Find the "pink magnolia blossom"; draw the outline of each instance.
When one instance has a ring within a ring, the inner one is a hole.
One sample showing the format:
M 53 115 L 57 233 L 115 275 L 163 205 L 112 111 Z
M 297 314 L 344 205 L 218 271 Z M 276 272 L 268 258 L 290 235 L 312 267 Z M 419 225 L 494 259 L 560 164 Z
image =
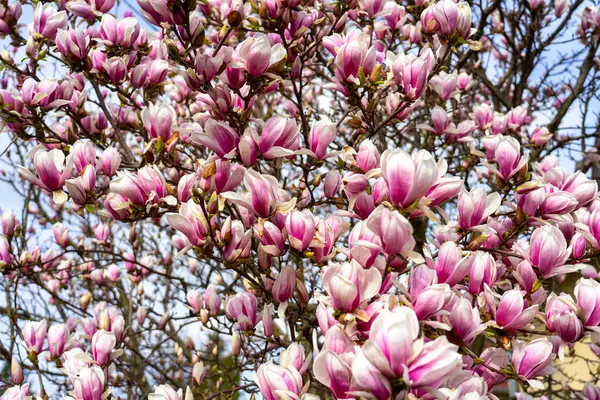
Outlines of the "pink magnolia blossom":
M 440 165 L 436 163 L 432 155 L 426 151 L 423 150 L 416 153 L 412 156 L 400 149 L 392 151 L 388 150 L 383 153 L 381 159 L 381 163 L 382 175 L 386 182 L 388 187 L 388 191 L 387 196 L 389 201 L 402 207 L 408 207 L 420 198 L 426 195 L 429 190 L 438 178 L 438 169 Z
M 512 359 L 517 375 L 525 379 L 530 379 L 545 375 L 553 371 L 552 362 L 553 357 L 552 350 L 552 344 L 545 338 L 534 339 L 530 342 L 517 341 L 514 343 Z
M 366 300 L 370 299 L 377 294 L 382 281 L 381 273 L 373 268 L 366 270 L 355 261 L 341 263 L 331 263 L 323 269 L 322 279 L 324 288 L 330 297 L 331 305 L 340 311 L 351 312 L 355 310 Z

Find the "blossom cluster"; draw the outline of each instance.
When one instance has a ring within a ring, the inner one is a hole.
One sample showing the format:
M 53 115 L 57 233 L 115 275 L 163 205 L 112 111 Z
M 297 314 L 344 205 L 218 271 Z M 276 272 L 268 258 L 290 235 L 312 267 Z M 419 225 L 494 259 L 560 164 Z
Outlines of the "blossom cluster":
M 184 399 L 225 397 L 239 393 L 260 393 L 266 400 L 357 399 L 495 399 L 494 390 L 512 379 L 523 391 L 522 398 L 552 389 L 551 377 L 578 345 L 600 354 L 600 280 L 596 269 L 600 248 L 600 202 L 597 178 L 587 176 L 582 166 L 599 162 L 588 154 L 571 174 L 563 161 L 571 139 L 586 144 L 589 134 L 573 139 L 555 133 L 588 76 L 560 89 L 518 83 L 513 70 L 526 62 L 511 60 L 507 48 L 523 53 L 511 36 L 494 36 L 514 21 L 504 16 L 501 1 L 476 11 L 467 1 L 320 0 L 137 0 L 137 10 L 121 13 L 114 0 L 74 0 L 38 3 L 14 0 L 0 6 L 0 32 L 12 49 L 0 54 L 3 75 L 0 112 L 3 134 L 10 137 L 2 180 L 24 198 L 23 209 L 1 213 L 0 266 L 6 299 L 9 350 L 0 349 L 12 375 L 1 399 L 45 398 L 60 394 L 76 400 L 116 398 Z M 542 36 L 547 21 L 566 21 L 542 43 L 551 44 L 574 17 L 577 42 L 589 53 L 580 67 L 591 73 L 600 33 L 599 9 L 557 0 L 551 4 L 530 0 L 506 14 L 522 13 Z M 506 70 L 506 82 L 494 86 L 485 73 L 494 67 Z M 600 391 L 589 381 L 578 395 L 600 399 Z M 496 64 L 482 68 L 480 59 L 490 55 Z M 33 14 L 26 27 L 23 7 Z

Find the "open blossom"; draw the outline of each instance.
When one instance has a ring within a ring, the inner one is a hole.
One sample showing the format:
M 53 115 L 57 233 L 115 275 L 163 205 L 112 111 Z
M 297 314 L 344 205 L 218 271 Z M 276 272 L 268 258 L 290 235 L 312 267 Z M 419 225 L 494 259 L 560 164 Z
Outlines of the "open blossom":
M 487 104 L 479 104 L 473 107 L 473 111 L 469 116 L 474 119 L 480 129 L 485 130 L 491 125 L 493 118 L 493 110 L 491 106 Z
M 242 292 L 228 299 L 225 309 L 228 316 L 236 320 L 242 330 L 252 330 L 257 323 L 259 322 L 257 310 L 257 299 L 253 294 L 246 292 Z
M 376 400 L 384 400 L 389 398 L 392 392 L 392 385 L 389 379 L 374 365 L 366 358 L 363 352 L 359 349 L 352 363 L 352 373 L 355 381 L 358 386 L 372 395 Z
M 372 325 L 370 338 L 365 345 L 365 355 L 368 360 L 387 377 L 403 377 L 409 386 L 416 387 L 439 385 L 452 369 L 457 368 L 461 362 L 461 357 L 457 351 L 457 346 L 450 344 L 444 336 L 428 342 L 423 343 L 422 339 L 418 339 L 419 329 L 418 321 L 413 311 L 405 307 L 398 307 L 391 311 L 385 310 L 380 313 Z
M 79 205 L 84 205 L 87 201 L 88 195 L 92 193 L 96 185 L 96 169 L 92 166 L 86 166 L 79 176 L 65 180 L 65 186 L 67 191 L 75 203 Z
M 367 268 L 371 267 L 377 260 L 382 250 L 381 244 L 381 240 L 372 230 L 368 228 L 366 222 L 361 221 L 355 225 L 351 232 L 348 240 L 351 257 L 359 262 L 363 266 Z
M 349 364 L 347 359 L 343 358 L 335 352 L 330 350 L 324 350 L 318 354 L 314 361 L 313 373 L 316 379 L 324 385 L 330 388 L 331 390 L 337 398 L 343 398 L 350 389 L 350 386 L 352 377 L 351 362 Z
M 438 172 L 439 164 L 435 162 L 433 156 L 425 150 L 421 150 L 411 155 L 400 149 L 392 150 L 386 150 L 381 157 L 381 163 L 382 175 L 388 187 L 387 197 L 389 201 L 402 207 L 408 207 L 417 200 L 426 195 L 429 190 L 438 178 Z
M 202 246 L 208 233 L 208 222 L 200 205 L 196 204 L 192 199 L 187 202 L 182 204 L 178 213 L 171 213 L 167 214 L 167 220 L 171 226 L 184 234 L 193 246 Z
M 464 229 L 472 228 L 485 222 L 488 216 L 496 211 L 500 205 L 501 201 L 500 195 L 496 192 L 494 192 L 489 195 L 481 188 L 477 188 L 472 190 L 469 192 L 463 190 L 460 194 L 458 200 L 459 226 Z
M 135 205 L 144 205 L 148 203 L 154 204 L 163 200 L 168 195 L 165 178 L 156 166 L 147 166 L 142 168 L 135 174 L 127 172 L 119 172 L 117 178 L 111 181 L 110 187 L 110 191 L 115 194 L 122 195 Z
M 500 136 L 494 150 L 494 158 L 498 166 L 497 168 L 487 164 L 491 171 L 497 174 L 501 179 L 508 180 L 514 177 L 518 172 L 527 167 L 528 156 L 521 155 L 521 145 L 515 138 L 508 136 Z
M 2 395 L 0 399 L 5 400 L 28 400 L 31 398 L 29 390 L 29 385 L 26 383 L 22 385 L 13 386 L 7 389 Z
M 256 372 L 254 379 L 266 400 L 277 400 L 283 398 L 297 399 L 303 388 L 303 382 L 300 373 L 293 367 L 286 368 L 276 365 L 270 361 L 261 365 Z
M 282 60 L 285 56 L 285 50 L 279 42 L 273 46 L 266 35 L 259 35 L 261 36 L 250 37 L 238 45 L 236 49 L 239 56 L 239 62 L 246 70 L 250 75 L 258 77 L 264 74 L 270 66 Z
M 137 2 L 141 9 L 141 12 L 147 20 L 155 25 L 159 26 L 164 23 L 173 24 L 177 22 L 182 23 L 184 17 L 183 10 L 179 10 L 179 12 L 174 12 L 169 9 L 169 5 L 167 1 L 139 0 Z
M 514 332 L 527 326 L 534 319 L 539 307 L 536 303 L 526 308 L 527 305 L 520 290 L 516 289 L 509 290 L 504 293 L 500 299 L 497 308 L 495 303 L 494 296 L 490 289 L 486 287 L 486 299 L 494 317 L 497 325 L 507 332 Z
M 253 170 L 248 170 L 244 176 L 244 185 L 248 191 L 247 195 L 243 195 L 233 192 L 229 192 L 223 193 L 223 196 L 230 201 L 243 207 L 261 217 L 268 217 L 277 207 L 277 202 L 280 198 L 278 191 L 279 185 L 276 179 L 270 175 L 263 175 Z
M 437 284 L 436 273 L 426 265 L 422 264 L 412 270 L 409 279 L 409 293 L 413 308 L 419 320 L 426 320 L 438 313 L 448 302 L 451 298 L 452 292 L 448 284 Z
M 469 4 L 463 1 L 457 3 L 451 0 L 443 0 L 435 3 L 424 11 L 421 16 L 421 22 L 424 28 L 425 32 L 430 33 L 438 32 L 444 35 L 448 36 L 456 33 L 460 36 L 465 39 L 469 38 L 471 34 L 471 10 Z
M 481 359 L 486 363 L 483 365 L 479 365 L 474 368 L 474 372 L 483 378 L 490 388 L 491 387 L 506 380 L 504 375 L 495 371 L 504 368 L 509 365 L 509 360 L 508 353 L 504 350 L 500 348 L 491 347 L 484 350 L 481 354 Z M 493 367 L 495 370 L 487 368 L 485 365 Z
M 254 228 L 254 234 L 258 241 L 261 243 L 263 251 L 270 255 L 279 256 L 284 249 L 284 236 L 282 230 L 270 221 L 267 221 L 263 224 L 257 224 Z
M 59 29 L 56 38 L 56 44 L 61 53 L 66 59 L 85 60 L 87 52 L 87 48 L 89 44 L 90 38 L 82 32 L 71 29 L 67 30 Z
M 588 179 L 584 173 L 580 171 L 578 171 L 566 178 L 560 187 L 562 190 L 572 194 L 577 201 L 579 207 L 587 204 L 592 200 L 597 197 L 598 191 L 598 183 L 594 180 Z
M 517 340 L 514 344 L 513 348 L 512 361 L 515 367 L 515 371 L 519 377 L 526 379 L 532 379 L 537 377 L 546 375 L 553 371 L 552 363 L 553 357 L 552 351 L 553 345 L 545 338 L 533 339 L 530 343 Z
M 357 309 L 363 301 L 368 300 L 377 294 L 382 282 L 382 277 L 378 270 L 372 268 L 366 270 L 354 260 L 350 262 L 338 263 L 331 263 L 323 269 L 322 279 L 324 288 L 330 297 L 331 305 L 338 310 L 347 312 L 351 312 Z
M 70 152 L 72 156 L 73 164 L 77 172 L 81 174 L 85 169 L 88 165 L 95 166 L 96 164 L 96 153 L 94 145 L 91 141 L 85 141 L 79 140 L 71 147 Z
M 442 100 L 447 101 L 453 94 L 457 87 L 457 76 L 454 74 L 449 74 L 442 72 L 430 79 L 429 85 L 435 90 Z
M 371 327 L 370 338 L 365 345 L 366 354 L 367 358 L 385 374 L 389 376 L 403 376 L 406 366 L 416 351 L 413 342 L 417 340 L 419 332 L 419 323 L 416 314 L 412 310 L 407 307 L 399 307 L 392 310 L 383 310 L 375 320 Z
M 223 250 L 223 254 L 225 259 L 230 262 L 234 262 L 239 258 L 247 258 L 250 252 L 250 245 L 252 234 L 251 230 L 246 230 L 242 222 L 237 220 L 232 222 L 230 218 L 223 226 L 221 233 L 225 240 L 226 244 Z
M 463 188 L 463 180 L 457 177 L 440 177 L 434 184 L 428 192 L 427 191 L 426 197 L 429 201 L 429 207 L 435 206 L 455 197 L 460 193 Z
M 368 45 L 368 40 L 364 34 L 360 33 L 353 40 L 351 36 L 347 36 L 345 42 L 342 42 L 336 53 L 334 63 L 336 67 L 336 78 L 340 81 L 355 83 L 359 82 L 359 70 L 367 77 L 371 74 L 377 62 L 377 53 L 375 47 Z
M 294 151 L 299 149 L 299 138 L 298 134 L 299 128 L 295 120 L 291 118 L 287 118 L 280 116 L 274 116 L 268 120 L 262 129 L 260 136 L 257 140 L 259 150 L 267 159 L 292 155 Z
M 49 151 L 41 150 L 37 151 L 34 157 L 34 166 L 38 176 L 37 177 L 27 169 L 23 167 L 19 167 L 19 172 L 23 178 L 36 185 L 50 192 L 53 192 L 55 201 L 60 201 L 64 202 L 66 198 L 61 190 L 66 180 L 71 177 L 72 173 L 73 161 L 71 156 L 65 157 L 64 153 L 58 149 L 54 149 Z
M 205 168 L 197 184 L 204 190 L 208 192 L 215 191 L 221 193 L 232 190 L 241 182 L 245 174 L 245 169 L 238 164 L 234 164 L 227 160 L 217 159 L 209 159 L 204 166 Z M 189 188 L 182 188 L 188 196 L 192 195 L 189 185 L 193 185 L 192 180 L 196 180 L 196 175 L 192 173 L 186 185 Z
M 408 366 L 408 373 L 407 371 L 409 385 L 413 387 L 435 387 L 440 385 L 442 381 L 456 369 L 460 367 L 462 358 L 458 351 L 458 347 L 448 342 L 448 340 L 444 335 L 424 344 L 421 350 L 416 357 Z
M 209 148 L 220 158 L 229 159 L 235 156 L 240 138 L 238 134 L 231 127 L 225 123 L 210 119 L 206 123 L 202 133 L 195 133 L 195 141 L 200 144 Z
M 30 31 L 38 34 L 48 39 L 52 39 L 56 36 L 58 29 L 63 28 L 67 22 L 67 13 L 64 11 L 57 11 L 54 4 L 50 3 L 38 3 L 33 15 L 33 22 L 30 26 Z
M 291 367 L 302 373 L 305 372 L 305 360 L 304 349 L 298 343 L 293 343 L 288 346 L 286 350 L 282 351 L 280 358 L 280 362 L 283 367 Z
M 119 45 L 125 48 L 129 48 L 133 46 L 140 34 L 140 25 L 135 18 L 132 17 L 124 18 L 118 21 L 111 14 L 103 14 L 100 26 L 100 34 L 106 45 Z

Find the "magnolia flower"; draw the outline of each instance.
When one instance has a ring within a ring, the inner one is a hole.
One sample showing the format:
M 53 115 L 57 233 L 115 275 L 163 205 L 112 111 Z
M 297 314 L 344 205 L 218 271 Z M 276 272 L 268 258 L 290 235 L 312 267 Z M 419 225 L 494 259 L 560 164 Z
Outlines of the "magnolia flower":
M 286 52 L 283 46 L 279 43 L 272 46 L 267 35 L 258 35 L 253 37 L 249 37 L 237 46 L 236 51 L 239 56 L 239 64 L 251 75 L 257 77 L 261 76 L 267 71 L 269 67 L 279 62 L 286 56 Z
M 545 225 L 536 229 L 531 236 L 528 258 L 531 264 L 537 267 L 544 277 L 549 277 L 574 270 L 577 267 L 564 265 L 568 259 L 571 253 L 571 248 L 567 248 L 567 243 L 562 233 L 556 226 L 550 225 Z
M 327 150 L 329 145 L 333 140 L 337 132 L 336 124 L 334 124 L 328 117 L 324 117 L 313 125 L 309 134 L 308 141 L 308 148 L 312 154 L 313 157 L 320 160 L 327 157 Z
M 154 392 L 148 395 L 148 400 L 183 400 L 184 398 L 182 389 L 175 390 L 171 386 L 167 385 L 161 385 L 156 387 Z M 186 390 L 186 399 L 188 398 Z
M 477 226 L 483 223 L 487 220 L 487 217 L 496 211 L 500 205 L 501 201 L 500 195 L 496 192 L 494 192 L 489 195 L 481 187 L 468 192 L 464 190 L 460 193 L 458 200 L 459 226 L 464 229 L 469 229 Z
M 382 277 L 378 270 L 373 268 L 366 270 L 354 260 L 350 262 L 338 263 L 331 263 L 323 269 L 322 279 L 324 288 L 330 297 L 331 305 L 340 311 L 351 312 L 357 309 L 363 301 L 368 300 L 377 294 L 382 282 Z
M 175 119 L 175 111 L 171 106 L 167 105 L 156 106 L 150 102 L 150 105 L 142 110 L 141 115 L 143 124 L 150 137 L 155 138 L 160 138 L 165 142 L 169 141 L 172 135 L 172 126 Z M 105 17 L 109 15 L 106 13 Z
M 303 251 L 307 249 L 313 240 L 313 238 L 315 231 L 315 218 L 309 210 L 297 211 L 299 210 L 293 210 L 287 216 L 285 225 L 289 240 L 292 247 L 299 251 Z
M 397 149 L 393 151 L 387 150 L 381 155 L 381 171 L 388 188 L 387 197 L 389 201 L 404 208 L 410 206 L 426 194 L 438 178 L 438 168 L 445 170 L 440 163 L 436 163 L 432 155 L 425 150 L 421 150 L 411 156 L 403 150 Z
M 33 15 L 33 21 L 29 28 L 30 32 L 38 34 L 47 39 L 52 39 L 56 36 L 58 29 L 63 28 L 67 22 L 67 15 L 66 11 L 57 11 L 55 5 L 51 3 L 38 3 Z
M 528 343 L 520 340 L 515 341 L 513 346 L 512 361 L 518 376 L 525 379 L 530 380 L 539 376 L 544 376 L 552 373 L 554 369 L 552 366 L 553 355 L 552 350 L 553 348 L 552 343 L 545 338 L 535 339 Z
M 577 307 L 570 295 L 564 293 L 559 296 L 552 292 L 546 301 L 546 323 L 549 330 L 558 334 L 560 338 L 567 342 L 572 343 L 578 340 L 583 333 L 583 325 L 577 315 Z
M 228 317 L 235 319 L 242 330 L 252 330 L 259 321 L 257 310 L 257 299 L 253 294 L 246 292 L 242 292 L 228 299 L 225 309 Z
M 280 198 L 278 191 L 279 189 L 279 182 L 271 175 L 263 175 L 253 170 L 247 170 L 244 179 L 244 185 L 248 191 L 247 195 L 243 195 L 233 192 L 228 192 L 222 193 L 222 196 L 233 203 L 241 206 L 261 217 L 267 218 L 279 206 L 277 203 Z
M 462 258 L 462 252 L 455 243 L 449 241 L 442 244 L 439 249 L 437 259 L 435 263 L 435 269 L 438 282 L 442 283 L 446 283 L 451 286 L 455 285 L 465 277 L 470 267 L 469 258 Z
M 66 349 L 66 346 L 69 339 L 69 327 L 65 324 L 53 324 L 48 331 L 47 337 L 48 343 L 48 349 L 52 358 L 57 358 L 61 356 Z
M 225 159 L 230 159 L 235 157 L 240 137 L 230 126 L 225 123 L 210 119 L 206 123 L 202 133 L 195 132 L 193 135 L 194 140 L 199 144 L 207 147 L 213 151 L 218 157 Z
M 378 236 L 381 242 L 381 246 L 386 253 L 393 257 L 399 254 L 410 254 L 415 246 L 415 242 L 413 236 L 413 230 L 411 224 L 399 212 L 390 210 L 383 206 L 379 206 L 370 216 L 366 222 L 368 227 L 374 234 Z
M 264 126 L 259 137 L 255 138 L 259 151 L 268 159 L 292 155 L 299 147 L 299 135 L 298 137 L 299 128 L 294 119 L 278 116 L 274 116 L 269 119 Z
M 486 286 L 485 292 L 486 299 L 494 317 L 496 324 L 504 330 L 508 332 L 514 332 L 527 326 L 534 318 L 538 310 L 539 306 L 535 304 L 525 308 L 525 301 L 519 289 L 514 289 L 506 291 L 501 297 L 497 309 L 496 307 L 493 294 L 490 289 Z
M 83 368 L 79 371 L 77 377 L 73 383 L 75 396 L 79 399 L 101 400 L 104 392 L 105 376 L 101 368 L 97 366 Z
M 293 399 L 298 398 L 302 390 L 303 386 L 302 378 L 299 372 L 293 367 L 286 368 L 276 365 L 269 361 L 259 367 L 255 374 L 254 379 L 260 390 L 266 400 L 277 400 L 283 398 L 288 398 Z
M 115 334 L 111 332 L 107 332 L 103 330 L 97 330 L 92 339 L 92 351 L 94 359 L 99 365 L 105 365 L 109 363 L 111 359 L 111 354 L 116 344 L 116 338 Z
M 30 321 L 25 324 L 22 329 L 23 340 L 28 351 L 34 352 L 38 354 L 42 352 L 47 331 L 47 320 L 42 320 L 35 322 Z
M 596 281 L 592 279 L 581 279 L 576 286 L 574 290 L 574 293 L 577 300 L 577 304 L 583 311 L 583 321 L 586 327 L 597 327 L 600 323 L 600 284 Z
M 479 308 L 472 306 L 470 301 L 465 298 L 459 298 L 454 304 L 452 309 L 447 319 L 451 326 L 453 331 L 464 343 L 468 345 L 472 343 L 474 339 L 486 329 L 487 325 L 481 323 Z
M 511 179 L 520 171 L 527 168 L 528 155 L 522 156 L 521 153 L 521 145 L 515 138 L 508 136 L 498 136 L 498 138 L 493 151 L 493 157 L 497 164 L 497 167 L 493 166 L 486 162 L 483 162 L 490 170 L 502 179 L 507 180 Z
M 401 87 L 407 100 L 416 100 L 421 96 L 426 87 L 428 77 L 432 70 L 434 65 L 435 57 L 430 48 L 426 48 L 418 57 L 412 54 L 407 54 L 401 53 L 397 56 L 392 65 L 392 71 L 396 84 Z
M 71 156 L 65 157 L 64 153 L 58 149 L 54 149 L 49 151 L 39 150 L 35 153 L 34 160 L 34 167 L 38 175 L 38 178 L 26 168 L 19 166 L 18 169 L 20 175 L 33 184 L 43 189 L 53 193 L 53 198 L 56 203 L 61 204 L 67 200 L 66 194 L 61 190 L 66 180 L 72 176 L 73 160 Z
M 369 340 L 365 344 L 363 351 L 367 360 L 387 377 L 402 377 L 407 384 L 412 387 L 433 386 L 439 385 L 443 379 L 454 369 L 461 366 L 461 355 L 457 352 L 458 347 L 449 343 L 444 335 L 434 340 L 424 343 L 422 339 L 418 339 L 419 329 L 420 329 L 416 315 L 412 310 L 406 307 L 399 307 L 390 311 L 386 310 L 381 311 L 373 323 Z
M 128 172 L 119 172 L 117 178 L 111 181 L 110 186 L 110 192 L 117 195 L 121 195 L 135 205 L 144 205 L 148 203 L 153 204 L 158 203 L 165 199 L 169 196 L 165 179 L 163 175 L 156 165 L 144 167 L 138 170 L 136 174 Z

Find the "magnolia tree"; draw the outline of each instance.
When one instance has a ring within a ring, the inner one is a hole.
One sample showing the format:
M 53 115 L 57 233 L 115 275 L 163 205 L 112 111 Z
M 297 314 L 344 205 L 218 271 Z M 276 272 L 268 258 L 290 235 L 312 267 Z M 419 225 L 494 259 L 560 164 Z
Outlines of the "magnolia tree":
M 495 399 L 495 389 L 511 381 L 521 397 L 598 398 L 599 360 L 585 349 L 600 355 L 600 286 L 597 276 L 600 236 L 599 162 L 600 10 L 584 0 L 481 0 L 455 2 L 451 0 L 139 0 L 136 6 L 111 0 L 0 1 L 1 62 L 2 196 L 0 356 L 2 399 L 61 398 L 96 400 L 111 398 L 202 399 L 263 397 L 268 400 L 329 399 Z M 564 368 L 576 357 L 583 357 L 583 371 Z

